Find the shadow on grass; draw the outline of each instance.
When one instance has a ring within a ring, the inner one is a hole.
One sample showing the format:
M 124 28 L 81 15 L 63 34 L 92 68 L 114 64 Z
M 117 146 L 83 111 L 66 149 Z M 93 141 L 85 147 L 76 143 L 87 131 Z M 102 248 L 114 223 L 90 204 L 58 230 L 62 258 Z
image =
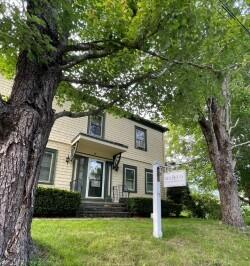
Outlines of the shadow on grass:
M 31 260 L 29 264 L 29 266 L 43 266 L 56 265 L 55 262 L 61 261 L 63 260 L 62 256 L 59 255 L 52 246 L 46 245 L 38 241 L 34 241 L 34 251 L 32 255 L 31 256 Z

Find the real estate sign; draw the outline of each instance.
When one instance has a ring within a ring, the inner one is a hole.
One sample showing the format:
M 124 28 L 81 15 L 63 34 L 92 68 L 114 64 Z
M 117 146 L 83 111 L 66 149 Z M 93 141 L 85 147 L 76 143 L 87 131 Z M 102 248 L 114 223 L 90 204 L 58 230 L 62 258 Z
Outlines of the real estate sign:
M 161 213 L 161 194 L 160 173 L 160 169 L 168 170 L 166 166 L 161 166 L 159 162 L 155 162 L 153 165 L 153 216 L 152 214 L 153 222 L 153 236 L 156 238 L 161 238 L 162 236 L 162 232 Z M 177 187 L 186 186 L 186 171 L 184 170 L 174 170 L 176 171 L 166 172 L 164 174 L 164 187 Z
M 166 172 L 164 174 L 164 187 L 177 187 L 186 186 L 186 171 L 184 170 L 174 170 L 176 171 Z

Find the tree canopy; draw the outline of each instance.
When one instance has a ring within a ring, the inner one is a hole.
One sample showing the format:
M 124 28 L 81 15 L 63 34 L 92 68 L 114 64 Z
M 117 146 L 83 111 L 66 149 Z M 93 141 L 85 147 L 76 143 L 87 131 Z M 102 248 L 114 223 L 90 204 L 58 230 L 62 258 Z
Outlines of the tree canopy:
M 9 76 L 13 76 L 17 57 L 20 51 L 26 51 L 31 59 L 48 66 L 58 54 L 54 51 L 57 44 L 61 43 L 60 51 L 63 55 L 63 59 L 60 63 L 63 73 L 62 82 L 57 92 L 59 100 L 70 99 L 73 103 L 73 110 L 79 110 L 86 109 L 84 102 L 98 98 L 110 102 L 115 101 L 117 105 L 135 111 L 147 108 L 152 110 L 152 97 L 158 89 L 159 83 L 155 81 L 162 75 L 164 82 L 164 86 L 173 86 L 173 80 L 169 80 L 169 74 L 179 68 L 181 60 L 192 58 L 192 62 L 198 63 L 193 54 L 196 50 L 197 43 L 202 41 L 206 22 L 209 17 L 206 13 L 206 1 L 202 2 L 197 5 L 196 1 L 111 1 L 107 0 L 91 1 L 23 1 L 2 1 L 0 8 L 0 22 L 1 26 L 0 35 L 0 70 Z M 155 50 L 162 55 L 167 56 L 166 60 L 154 55 Z M 56 20 L 56 25 L 52 25 L 52 20 Z M 140 83 L 144 86 L 134 86 Z M 168 72 L 167 79 L 164 73 Z M 32 13 L 28 10 L 32 8 Z
M 65 53 L 61 64 L 63 75 L 56 97 L 59 104 L 67 100 L 72 101 L 71 110 L 77 112 L 89 110 L 88 102 L 95 105 L 102 105 L 119 114 L 121 110 L 113 106 L 122 107 L 122 112 L 130 111 L 139 113 L 143 111 L 159 116 L 159 110 L 164 114 L 164 121 L 171 124 L 174 132 L 178 131 L 178 136 L 185 135 L 185 127 L 189 134 L 195 134 L 197 142 L 191 150 L 185 150 L 186 156 L 192 156 L 199 151 L 204 160 L 197 160 L 201 165 L 195 169 L 211 169 L 211 165 L 207 164 L 204 142 L 200 137 L 197 122 L 200 116 L 206 112 L 206 100 L 211 96 L 215 96 L 222 104 L 225 100 L 221 92 L 221 85 L 224 75 L 230 76 L 231 124 L 237 124 L 232 130 L 234 144 L 249 141 L 249 76 L 249 35 L 234 17 L 229 16 L 222 1 L 198 1 L 115 1 L 105 0 L 99 1 L 23 1 L 19 1 L 3 1 L 0 6 L 0 71 L 9 77 L 14 75 L 16 62 L 19 52 L 25 49 L 31 59 L 49 65 L 54 53 L 56 43 L 62 42 L 61 53 Z M 243 184 L 248 184 L 249 167 L 248 162 L 248 146 L 242 146 L 234 150 L 237 160 L 237 170 Z M 249 22 L 249 14 L 246 3 L 236 5 L 233 1 L 228 1 L 226 5 L 244 24 L 247 29 Z M 53 14 L 57 24 L 52 27 L 51 19 L 45 12 L 46 8 L 50 9 L 46 13 Z M 31 14 L 29 10 L 29 4 L 36 11 Z M 179 143 L 176 136 L 172 138 L 173 143 Z M 49 25 L 50 35 L 44 29 Z
M 32 216 L 32 206 L 42 158 L 51 129 L 56 119 L 64 116 L 77 117 L 92 115 L 106 109 L 115 113 L 140 112 L 154 113 L 162 118 L 166 122 L 188 128 L 195 133 L 198 122 L 206 139 L 211 163 L 214 168 L 220 194 L 223 222 L 241 228 L 244 224 L 240 210 L 232 149 L 241 147 L 237 156 L 244 156 L 243 144 L 238 143 L 249 136 L 249 129 L 244 124 L 249 113 L 249 9 L 244 1 L 236 1 L 174 0 L 163 1 L 125 0 L 2 0 L 0 4 L 0 72 L 9 77 L 15 77 L 10 97 L 6 101 L 0 94 L 0 177 L 2 181 L 0 187 L 0 227 L 6 230 L 0 230 L 0 265 L 26 265 L 29 259 L 30 231 Z M 55 96 L 60 104 L 70 99 L 71 109 L 57 113 L 51 108 Z M 238 171 L 243 176 L 244 169 L 238 164 Z
M 249 36 L 247 30 L 249 23 L 249 11 L 245 2 L 240 3 L 217 1 L 142 1 L 131 0 L 125 1 L 98 0 L 94 1 L 19 1 L 3 1 L 0 6 L 0 71 L 11 78 L 14 74 L 17 57 L 24 49 L 32 60 L 41 62 L 45 66 L 49 66 L 52 59 L 58 55 L 55 51 L 55 46 L 61 42 L 60 53 L 64 54 L 60 64 L 63 72 L 62 81 L 56 93 L 58 104 L 70 99 L 72 111 L 85 111 L 90 109 L 89 103 L 105 107 L 118 114 L 121 110 L 114 107 L 122 107 L 123 111 L 139 112 L 144 111 L 159 115 L 159 111 L 163 112 L 165 122 L 180 125 L 197 136 L 197 120 L 207 112 L 206 100 L 213 95 L 222 104 L 227 100 L 220 89 L 224 77 L 228 76 L 230 80 L 230 125 L 237 124 L 231 128 L 234 144 L 249 141 L 249 129 L 248 125 L 249 113 Z M 248 182 L 248 146 L 243 146 L 235 149 L 236 158 L 238 158 L 237 169 L 243 183 Z M 232 14 L 241 17 L 237 21 Z M 227 8 L 232 12 L 229 17 Z M 52 25 L 52 19 L 57 23 Z M 31 7 L 33 12 L 28 11 Z
M 62 82 L 57 94 L 61 101 L 65 98 L 73 101 L 73 110 L 85 109 L 84 101 L 93 100 L 92 96 L 109 101 L 115 98 L 119 98 L 116 103 L 123 106 L 128 95 L 136 90 L 124 90 L 131 86 L 152 76 L 154 72 L 159 69 L 157 65 L 152 65 L 150 58 L 137 49 L 149 39 L 153 40 L 158 28 L 163 25 L 170 24 L 178 10 L 178 6 L 174 6 L 174 1 L 125 1 L 66 1 L 3 1 L 0 6 L 0 71 L 10 77 L 14 75 L 17 58 L 21 51 L 27 51 L 30 60 L 41 62 L 45 66 L 49 66 L 51 62 L 58 54 L 55 50 L 56 45 L 61 42 L 60 52 L 64 58 L 60 63 L 63 73 Z M 57 22 L 52 26 L 52 20 Z

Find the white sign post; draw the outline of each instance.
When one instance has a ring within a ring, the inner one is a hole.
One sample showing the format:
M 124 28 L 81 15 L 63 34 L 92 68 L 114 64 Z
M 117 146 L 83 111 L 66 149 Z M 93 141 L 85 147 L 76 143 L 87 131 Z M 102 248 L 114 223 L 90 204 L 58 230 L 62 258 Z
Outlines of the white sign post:
M 156 161 L 153 165 L 153 236 L 156 238 L 161 238 L 162 236 L 161 212 L 161 194 L 160 175 L 160 171 L 161 165 L 157 162 Z M 164 187 L 177 187 L 186 186 L 186 171 L 184 170 L 174 170 L 176 171 L 169 172 L 165 172 L 164 175 Z M 167 167 L 161 167 L 165 169 Z
M 161 200 L 160 173 L 159 175 L 160 164 L 157 162 L 155 162 L 153 166 L 153 236 L 156 238 L 161 238 L 162 236 L 161 213 Z

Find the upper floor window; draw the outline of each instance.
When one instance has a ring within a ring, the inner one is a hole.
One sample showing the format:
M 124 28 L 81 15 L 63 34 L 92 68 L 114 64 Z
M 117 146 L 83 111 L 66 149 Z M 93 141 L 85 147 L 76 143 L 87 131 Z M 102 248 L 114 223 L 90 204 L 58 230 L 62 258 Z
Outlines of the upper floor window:
M 102 115 L 97 115 L 95 116 L 89 116 L 88 130 L 88 134 L 92 136 L 99 137 L 101 137 L 102 138 L 104 134 L 103 135 L 104 127 L 104 116 Z
M 148 169 L 145 169 L 145 193 L 148 194 L 152 194 L 153 192 L 153 174 L 152 170 Z
M 136 126 L 135 129 L 135 148 L 140 149 L 146 151 L 147 149 L 147 133 L 146 129 L 142 128 Z
M 54 174 L 56 155 L 56 150 L 46 148 L 42 161 L 41 166 L 39 178 L 39 182 L 44 183 L 53 183 L 54 178 Z

